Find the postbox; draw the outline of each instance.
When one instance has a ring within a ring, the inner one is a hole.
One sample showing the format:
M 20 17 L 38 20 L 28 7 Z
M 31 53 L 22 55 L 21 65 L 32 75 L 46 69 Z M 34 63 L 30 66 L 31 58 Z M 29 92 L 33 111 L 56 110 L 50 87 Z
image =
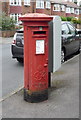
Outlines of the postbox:
M 24 99 L 29 102 L 40 102 L 48 99 L 48 48 L 49 24 L 48 24 L 53 18 L 48 15 L 36 13 L 29 13 L 31 14 L 26 14 L 20 17 L 19 20 L 21 20 L 23 22 L 24 28 Z

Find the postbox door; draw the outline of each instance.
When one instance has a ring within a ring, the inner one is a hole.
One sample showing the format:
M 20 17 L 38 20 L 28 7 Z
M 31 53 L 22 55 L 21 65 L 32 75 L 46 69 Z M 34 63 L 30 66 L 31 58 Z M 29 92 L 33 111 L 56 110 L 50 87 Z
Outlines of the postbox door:
M 29 72 L 28 70 L 29 75 L 28 73 L 29 77 L 28 75 L 29 83 L 29 89 L 33 91 L 42 90 L 46 89 L 47 87 L 48 89 L 48 38 L 47 33 L 48 35 L 47 28 L 45 30 L 47 31 L 33 31 L 33 28 L 32 27 L 28 27 L 27 29 L 28 33 L 31 33 L 28 35 L 29 41 L 28 45 L 29 44 L 28 48 L 29 46 L 28 52 L 29 56 L 28 63 Z

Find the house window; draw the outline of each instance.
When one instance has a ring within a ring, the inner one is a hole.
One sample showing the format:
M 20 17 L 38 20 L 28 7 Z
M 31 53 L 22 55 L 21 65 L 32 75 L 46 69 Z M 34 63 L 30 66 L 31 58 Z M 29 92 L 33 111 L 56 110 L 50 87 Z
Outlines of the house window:
M 36 8 L 43 9 L 44 9 L 44 1 L 42 0 L 37 0 L 36 3 Z
M 30 6 L 30 0 L 24 0 L 24 5 L 26 5 Z
M 48 9 L 52 8 L 51 7 L 50 1 L 46 1 L 46 8 Z
M 67 7 L 66 9 L 66 13 L 71 13 L 70 7 Z
M 10 0 L 10 5 L 12 5 L 17 6 L 15 5 L 19 6 L 18 5 L 20 6 L 21 4 L 21 0 Z
M 63 5 L 61 5 L 61 11 L 65 11 L 65 6 Z
M 10 14 L 10 17 L 14 19 L 13 20 L 17 21 L 16 22 L 20 21 L 17 19 L 22 15 L 20 14 L 12 13 L 14 14 Z
M 79 9 L 75 9 L 75 14 L 79 15 Z
M 74 13 L 74 8 L 69 8 L 71 9 L 71 13 Z
M 58 4 L 54 4 L 54 11 L 60 11 L 60 5 Z

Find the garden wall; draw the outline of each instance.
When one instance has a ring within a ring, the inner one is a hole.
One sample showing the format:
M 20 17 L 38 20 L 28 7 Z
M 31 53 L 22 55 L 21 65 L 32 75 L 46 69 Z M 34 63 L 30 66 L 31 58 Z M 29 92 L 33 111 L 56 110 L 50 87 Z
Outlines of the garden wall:
M 6 31 L 0 31 L 0 37 L 10 37 L 14 36 L 14 35 L 16 31 L 15 30 L 13 31 L 8 30 Z

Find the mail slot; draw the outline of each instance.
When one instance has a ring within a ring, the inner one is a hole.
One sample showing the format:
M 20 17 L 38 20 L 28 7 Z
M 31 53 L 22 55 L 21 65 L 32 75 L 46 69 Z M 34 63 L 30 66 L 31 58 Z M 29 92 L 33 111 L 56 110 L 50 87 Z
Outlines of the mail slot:
M 24 99 L 29 102 L 40 102 L 48 99 L 48 48 L 49 24 L 48 24 L 52 19 L 53 18 L 48 15 L 35 13 L 31 14 L 27 14 L 19 18 L 22 22 L 23 20 L 24 30 Z

